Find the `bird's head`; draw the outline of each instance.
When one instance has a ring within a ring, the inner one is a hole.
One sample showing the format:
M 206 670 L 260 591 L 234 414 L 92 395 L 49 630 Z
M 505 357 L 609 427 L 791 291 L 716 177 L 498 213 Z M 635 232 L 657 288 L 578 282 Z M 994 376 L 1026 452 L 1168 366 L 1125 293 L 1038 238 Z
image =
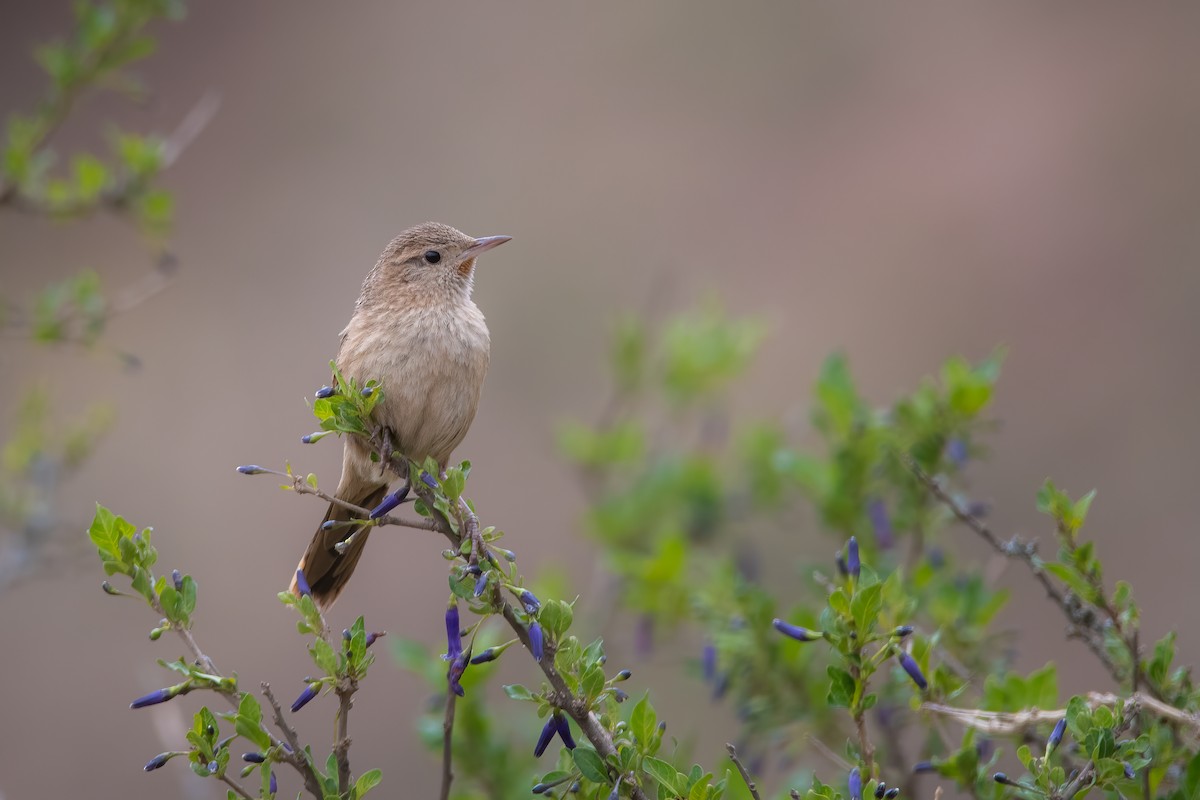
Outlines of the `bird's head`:
M 510 236 L 471 237 L 452 227 L 438 223 L 427 222 L 408 229 L 392 240 L 384 251 L 368 281 L 376 281 L 381 285 L 403 285 L 406 294 L 415 294 L 432 300 L 439 297 L 470 296 L 476 259 L 482 253 L 510 240 Z

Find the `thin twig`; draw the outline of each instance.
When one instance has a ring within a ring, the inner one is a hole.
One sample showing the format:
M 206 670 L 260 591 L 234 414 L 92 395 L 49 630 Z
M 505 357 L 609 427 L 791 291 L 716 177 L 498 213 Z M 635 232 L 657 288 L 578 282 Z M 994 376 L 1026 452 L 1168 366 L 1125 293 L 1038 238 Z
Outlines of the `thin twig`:
M 1047 722 L 1054 722 L 1065 717 L 1067 709 L 1034 709 L 1018 712 L 996 712 L 954 707 L 933 703 L 923 703 L 919 709 L 953 720 L 990 735 L 1013 735 Z M 1133 704 L 1166 720 L 1186 726 L 1200 735 L 1200 717 L 1165 703 L 1146 693 L 1135 693 L 1126 698 L 1114 693 L 1091 692 L 1085 695 L 1089 709 L 1094 709 L 1101 706 L 1114 707 L 1119 703 Z
M 457 695 L 454 691 L 448 689 L 443 727 L 443 749 L 441 789 L 439 796 L 440 800 L 448 800 L 453 779 L 452 760 L 452 737 Z
M 357 681 L 352 678 L 348 678 L 339 684 L 335 691 L 339 700 L 339 707 L 337 721 L 337 732 L 333 748 L 337 764 L 340 794 L 345 795 L 349 790 L 351 771 L 348 757 L 351 741 L 348 732 L 348 722 L 349 712 L 353 705 L 352 698 L 357 689 Z
M 316 798 L 323 798 L 324 794 L 320 781 L 313 766 L 307 759 L 295 729 L 286 721 L 280 704 L 275 697 L 269 683 L 263 681 L 260 685 L 264 697 L 272 710 L 274 723 L 288 741 L 286 747 L 282 747 L 285 759 L 289 763 L 301 774 L 307 791 Z
M 221 781 L 230 787 L 234 792 L 245 800 L 255 800 L 255 798 L 236 782 L 226 774 L 221 774 L 219 777 Z
M 726 748 L 730 758 L 740 774 L 754 800 L 761 800 L 756 784 L 749 772 L 738 756 L 735 746 L 731 743 L 727 743 Z

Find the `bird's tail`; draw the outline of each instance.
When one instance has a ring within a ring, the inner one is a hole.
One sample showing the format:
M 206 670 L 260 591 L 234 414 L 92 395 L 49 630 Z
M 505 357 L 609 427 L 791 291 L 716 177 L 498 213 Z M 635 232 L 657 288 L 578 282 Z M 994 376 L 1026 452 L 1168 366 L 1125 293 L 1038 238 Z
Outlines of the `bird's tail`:
M 340 504 L 331 503 L 322 523 L 316 532 L 297 568 L 305 577 L 315 602 L 322 611 L 328 610 L 342 591 L 358 563 L 371 528 L 354 525 L 337 525 L 325 530 L 325 522 L 343 523 L 360 517 Z M 362 497 L 345 498 L 352 504 L 369 509 L 377 506 L 387 492 L 387 485 L 369 488 Z M 299 595 L 298 578 L 293 576 L 289 591 Z M 336 546 L 351 536 L 355 534 L 353 539 L 340 554 Z

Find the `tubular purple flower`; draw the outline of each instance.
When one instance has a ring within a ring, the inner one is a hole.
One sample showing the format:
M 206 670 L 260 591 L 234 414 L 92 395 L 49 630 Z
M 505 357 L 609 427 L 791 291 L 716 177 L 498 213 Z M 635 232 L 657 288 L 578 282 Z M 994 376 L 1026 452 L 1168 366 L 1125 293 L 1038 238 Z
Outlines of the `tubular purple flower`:
M 377 519 L 386 515 L 400 505 L 408 495 L 409 488 L 406 484 L 398 490 L 384 497 L 378 506 L 371 510 L 369 517 L 371 519 Z
M 877 800 L 882 800 L 887 789 L 886 783 L 882 781 L 879 781 L 876 786 L 874 791 L 874 795 Z
M 475 584 L 473 593 L 475 597 L 480 597 L 485 592 L 488 585 L 490 572 L 481 572 L 476 581 Z
M 629 696 L 626 692 L 620 689 L 613 689 L 613 696 L 617 703 L 622 703 L 627 700 L 628 700 Z
M 570 750 L 575 749 L 576 744 L 571 732 L 568 719 L 564 714 L 555 715 L 557 722 L 557 731 L 564 745 Z
M 183 587 L 183 582 L 181 572 L 176 569 L 171 572 L 173 585 L 176 591 L 182 591 Z
M 500 651 L 495 648 L 488 648 L 470 659 L 470 664 L 475 665 L 486 663 L 496 660 L 499 656 L 501 651 Z
M 335 390 L 331 387 L 327 385 L 324 385 L 315 392 L 315 397 L 319 399 L 326 399 L 333 396 L 335 394 Z
M 520 595 L 520 599 L 527 614 L 536 614 L 541 605 L 537 597 L 531 592 L 527 590 L 523 590 Z
M 1065 717 L 1058 721 L 1053 729 L 1046 746 L 1047 754 L 1051 753 L 1061 744 L 1066 728 L 1066 720 Z
M 717 661 L 717 651 L 715 646 L 710 642 L 704 645 L 701 656 L 701 660 L 702 674 L 705 682 L 711 682 L 716 677 Z
M 175 686 L 160 689 L 136 699 L 130 704 L 130 709 L 137 709 L 166 702 L 172 699 L 180 692 L 184 685 L 180 684 Z
M 914 629 L 912 625 L 903 625 L 893 629 L 892 636 L 899 638 L 903 638 L 912 634 Z
M 435 489 L 439 488 L 436 480 L 426 472 L 422 471 L 419 478 L 430 488 Z
M 902 667 L 919 689 L 923 691 L 928 688 L 928 684 L 917 663 L 907 651 L 901 651 L 899 657 L 900 663 Z
M 278 786 L 276 776 L 272 770 L 269 777 L 269 786 L 268 790 L 269 794 L 273 795 L 277 794 L 278 790 Z
M 144 771 L 148 772 L 156 770 L 165 765 L 170 759 L 179 754 L 178 752 L 164 752 L 154 757 L 143 767 Z
M 894 546 L 894 535 L 892 526 L 885 503 L 879 499 L 874 499 L 868 503 L 867 513 L 872 526 L 878 547 L 882 550 L 886 550 Z
M 317 696 L 321 685 L 320 682 L 313 682 L 308 684 L 302 692 L 291 705 L 291 712 L 296 713 Z
M 893 787 L 884 792 L 884 800 L 896 800 L 900 793 L 900 787 Z
M 445 626 L 448 644 L 447 652 L 442 659 L 452 661 L 462 654 L 460 627 L 460 621 L 457 601 L 453 601 L 447 608 L 445 615 Z
M 557 721 L 554 713 L 552 714 L 545 724 L 535 746 L 534 753 L 535 757 L 540 758 L 545 751 L 551 740 L 557 732 Z
M 932 761 L 925 760 L 914 764 L 912 771 L 914 774 L 918 774 L 934 772 L 936 771 L 936 767 Z
M 364 644 L 365 648 L 369 648 L 380 638 L 386 635 L 386 631 L 381 631 L 379 632 L 370 632 L 366 634 Z
M 251 475 L 260 474 L 268 471 L 258 465 L 243 465 L 236 468 L 239 473 L 247 475 Z
M 304 574 L 303 570 L 298 568 L 295 575 L 296 579 L 297 589 L 302 597 L 307 596 L 311 597 L 312 594 L 311 589 Z
M 847 545 L 846 566 L 847 572 L 851 578 L 856 579 L 859 577 L 861 570 L 861 564 L 859 552 L 859 546 L 856 537 L 851 536 Z
M 528 634 L 530 651 L 537 662 L 541 662 L 544 655 L 544 646 L 543 629 L 537 621 L 531 623 L 528 629 Z
M 466 651 L 458 655 L 451 663 L 448 669 L 447 676 L 449 690 L 454 692 L 457 696 L 462 697 L 465 695 L 465 691 L 460 682 L 461 678 L 465 671 L 470 661 L 470 652 Z
M 788 623 L 776 617 L 772 623 L 774 628 L 779 632 L 798 641 L 805 642 L 814 641 L 823 637 L 823 633 L 818 631 L 809 631 L 808 629 Z
M 862 800 L 862 780 L 859 768 L 855 767 L 849 772 L 848 779 L 848 789 L 850 800 Z
M 243 762 L 252 763 L 265 763 L 266 759 L 264 754 L 257 752 L 248 752 L 242 755 Z

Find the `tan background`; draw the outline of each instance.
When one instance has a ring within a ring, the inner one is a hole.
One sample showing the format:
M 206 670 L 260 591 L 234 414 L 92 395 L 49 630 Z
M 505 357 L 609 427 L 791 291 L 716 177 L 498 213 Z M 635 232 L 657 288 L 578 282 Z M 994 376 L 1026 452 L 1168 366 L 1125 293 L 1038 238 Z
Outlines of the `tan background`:
M 195 4 L 185 25 L 162 27 L 162 50 L 143 69 L 158 96 L 151 108 L 136 111 L 110 97 L 89 99 L 60 144 L 85 145 L 99 120 L 167 131 L 210 89 L 222 93 L 220 113 L 167 178 L 178 200 L 180 277 L 166 292 L 112 325 L 110 341 L 143 357 L 140 374 L 120 373 L 109 358 L 0 345 L 1 411 L 33 380 L 53 386 L 63 413 L 106 398 L 119 406 L 120 422 L 87 469 L 62 494 L 63 524 L 82 530 L 96 499 L 156 531 L 164 568 L 186 567 L 202 586 L 197 635 L 222 668 L 237 669 L 248 686 L 269 677 L 290 699 L 307 667 L 288 615 L 254 580 L 282 588 L 321 508 L 234 473 L 237 463 L 292 463 L 334 481 L 339 447 L 299 445 L 312 423 L 302 399 L 320 385 L 363 275 L 389 237 L 414 222 L 436 218 L 478 235 L 509 233 L 515 241 L 482 260 L 475 293 L 493 328 L 493 367 L 478 420 L 458 454 L 476 462 L 472 491 L 488 519 L 507 528 L 527 570 L 552 562 L 588 578 L 591 548 L 576 535 L 581 496 L 552 451 L 551 422 L 597 411 L 606 381 L 597 368 L 611 317 L 640 303 L 657 278 L 669 282 L 662 314 L 714 291 L 735 312 L 765 315 L 774 332 L 738 404 L 759 414 L 800 413 L 823 355 L 844 347 L 873 399 L 883 403 L 953 353 L 980 357 L 1001 341 L 1012 347 L 996 410 L 1005 423 L 991 464 L 971 472 L 1001 531 L 1044 531 L 1032 494 L 1047 474 L 1075 493 L 1099 487 L 1091 527 L 1112 574 L 1132 578 L 1153 635 L 1189 619 L 1196 596 L 1195 477 L 1200 211 L 1200 7 L 1109 4 L 872 5 L 688 2 L 417 4 L 210 1 Z M 0 794 L 7 800 L 54 797 L 214 796 L 177 766 L 144 776 L 145 759 L 181 742 L 181 714 L 195 698 L 134 714 L 125 704 L 164 681 L 151 659 L 179 655 L 175 643 L 146 641 L 154 617 L 101 595 L 97 566 L 84 557 L 0 595 Z M 370 556 L 334 615 L 439 643 L 443 577 L 439 540 L 402 530 L 373 537 Z M 115 288 L 146 269 L 138 239 L 111 219 L 66 228 L 0 215 L 0 266 L 5 296 L 26 297 L 46 281 L 93 265 Z M 355 766 L 384 766 L 389 796 L 432 796 L 438 773 L 411 733 L 425 690 L 383 661 L 355 710 Z M 28 108 L 43 88 L 28 48 L 65 28 L 66 2 L 7 2 L 0 18 L 0 111 Z M 1018 592 L 1009 621 L 1034 628 L 1019 652 L 1023 668 L 1070 658 L 1073 688 L 1107 686 L 1081 646 L 1061 643 L 1059 622 L 1023 574 L 1003 577 Z M 687 653 L 663 651 L 638 678 L 664 688 Z M 680 680 L 663 707 L 684 731 L 692 682 Z M 324 738 L 332 703 L 322 699 L 301 716 L 306 735 Z M 613 629 L 614 662 L 629 658 L 629 632 Z M 533 738 L 533 715 L 500 705 Z M 1183 654 L 1196 655 L 1194 630 L 1183 628 Z M 534 679 L 516 659 L 506 676 Z M 717 738 L 698 755 L 714 764 Z

